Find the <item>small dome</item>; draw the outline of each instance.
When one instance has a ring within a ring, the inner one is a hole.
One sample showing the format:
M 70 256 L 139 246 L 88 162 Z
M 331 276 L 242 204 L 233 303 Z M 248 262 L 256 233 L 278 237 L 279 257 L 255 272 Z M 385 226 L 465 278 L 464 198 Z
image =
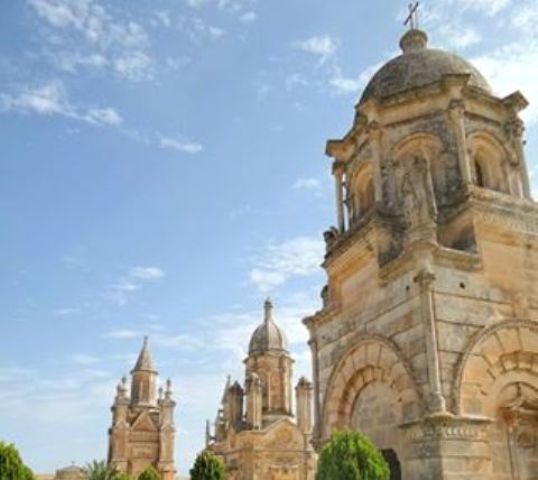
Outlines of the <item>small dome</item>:
M 264 321 L 261 325 L 257 327 L 252 336 L 249 345 L 249 354 L 261 354 L 272 351 L 277 352 L 287 352 L 288 347 L 287 340 L 284 333 L 275 323 L 272 318 L 272 303 L 268 298 L 264 305 Z
M 456 55 L 443 50 L 427 48 L 428 37 L 424 32 L 415 29 L 407 32 L 402 38 L 400 44 L 403 54 L 391 60 L 378 70 L 367 85 L 359 102 L 360 105 L 372 98 L 380 99 L 418 87 L 422 87 L 440 80 L 446 75 L 465 74 L 470 75 L 469 85 L 479 88 L 491 94 L 491 88 L 488 83 L 478 70 L 467 61 Z

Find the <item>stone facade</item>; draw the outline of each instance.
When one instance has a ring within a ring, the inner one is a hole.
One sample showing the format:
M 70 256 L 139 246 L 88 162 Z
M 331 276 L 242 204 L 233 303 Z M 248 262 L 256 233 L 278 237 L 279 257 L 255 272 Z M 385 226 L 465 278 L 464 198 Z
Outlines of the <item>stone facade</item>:
M 213 436 L 208 423 L 207 438 L 207 448 L 223 458 L 228 470 L 230 480 L 313 480 L 316 456 L 311 444 L 312 426 L 311 410 L 312 400 L 312 384 L 302 377 L 295 389 L 297 410 L 297 418 L 292 417 L 292 367 L 293 361 L 288 352 L 285 335 L 273 321 L 271 304 L 269 300 L 265 304 L 264 320 L 252 336 L 249 347 L 249 354 L 245 362 L 246 371 L 244 389 L 237 381 L 232 385 L 228 379 L 215 425 Z
M 108 463 L 118 471 L 125 472 L 135 478 L 149 465 L 153 465 L 160 473 L 163 480 L 171 480 L 175 478 L 174 452 L 175 430 L 173 415 L 176 404 L 172 398 L 171 383 L 169 379 L 166 383 L 166 389 L 160 388 L 157 397 L 157 372 L 154 368 L 146 338 L 135 366 L 131 373 L 132 377 L 130 398 L 127 393 L 127 382 L 125 376 L 118 386 L 115 400 L 111 410 L 113 415 L 112 425 L 109 431 L 109 448 Z
M 344 139 L 328 141 L 327 154 L 332 157 L 336 188 L 337 225 L 325 233 L 327 249 L 324 265 L 329 282 L 322 292 L 323 309 L 303 321 L 309 330 L 313 358 L 315 423 L 314 442 L 319 448 L 337 429 L 361 429 L 388 458 L 394 479 L 417 480 L 538 480 L 538 206 L 532 201 L 523 146 L 524 126 L 518 114 L 528 103 L 519 91 L 501 99 L 493 95 L 487 82 L 471 64 L 447 52 L 427 48 L 427 34 L 414 28 L 405 34 L 400 43 L 403 53 L 376 72 L 356 108 L 355 121 Z

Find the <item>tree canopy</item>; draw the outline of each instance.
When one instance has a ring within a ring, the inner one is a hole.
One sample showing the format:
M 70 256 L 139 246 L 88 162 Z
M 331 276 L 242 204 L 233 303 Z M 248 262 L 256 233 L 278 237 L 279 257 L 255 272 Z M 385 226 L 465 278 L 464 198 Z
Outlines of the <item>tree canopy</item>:
M 354 431 L 355 432 L 338 432 L 334 434 L 328 444 L 324 446 L 320 455 L 316 480 L 389 480 L 390 473 L 389 468 L 382 455 L 362 433 Z
M 198 455 L 192 468 L 190 471 L 191 480 L 224 480 L 227 478 L 225 465 L 220 458 L 208 451 L 204 451 Z
M 0 442 L 0 480 L 34 480 L 35 477 L 29 467 L 24 464 L 17 449 L 14 445 Z
M 148 466 L 138 477 L 138 480 L 161 480 L 161 477 L 157 470 L 152 466 Z

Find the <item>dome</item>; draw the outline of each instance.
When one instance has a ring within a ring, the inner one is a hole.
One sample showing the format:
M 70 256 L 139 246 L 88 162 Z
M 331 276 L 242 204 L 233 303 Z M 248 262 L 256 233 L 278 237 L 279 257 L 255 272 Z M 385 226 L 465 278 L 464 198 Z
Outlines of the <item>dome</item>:
M 271 351 L 282 352 L 286 352 L 288 348 L 287 340 L 284 333 L 275 323 L 272 318 L 272 303 L 268 298 L 264 305 L 264 321 L 261 325 L 257 327 L 252 336 L 249 345 L 249 354 L 262 354 Z
M 427 48 L 428 36 L 423 32 L 417 29 L 408 31 L 402 38 L 400 44 L 403 54 L 391 60 L 378 70 L 367 85 L 359 102 L 360 105 L 372 98 L 380 99 L 416 88 L 425 86 L 440 80 L 446 75 L 460 75 L 465 74 L 470 75 L 469 84 L 491 94 L 491 89 L 488 83 L 478 70 L 467 61 L 456 55 L 443 50 Z

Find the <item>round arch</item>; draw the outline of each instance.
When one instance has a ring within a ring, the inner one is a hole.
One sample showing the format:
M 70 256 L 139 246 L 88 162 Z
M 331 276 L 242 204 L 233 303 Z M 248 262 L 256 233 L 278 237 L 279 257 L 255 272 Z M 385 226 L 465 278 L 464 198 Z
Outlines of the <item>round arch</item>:
M 355 403 L 362 390 L 373 382 L 381 382 L 388 386 L 395 394 L 399 402 L 411 406 L 406 409 L 408 416 L 417 417 L 424 410 L 424 403 L 409 368 L 397 346 L 389 340 L 374 335 L 357 339 L 340 360 L 334 368 L 328 382 L 322 409 L 323 427 L 322 435 L 327 438 L 333 431 L 349 428 Z
M 457 367 L 454 395 L 454 402 L 458 414 L 482 415 L 490 417 L 495 415 L 496 400 L 502 390 L 510 384 L 519 383 L 529 384 L 538 389 L 538 323 L 526 320 L 509 320 L 483 330 L 476 335 L 470 342 Z

